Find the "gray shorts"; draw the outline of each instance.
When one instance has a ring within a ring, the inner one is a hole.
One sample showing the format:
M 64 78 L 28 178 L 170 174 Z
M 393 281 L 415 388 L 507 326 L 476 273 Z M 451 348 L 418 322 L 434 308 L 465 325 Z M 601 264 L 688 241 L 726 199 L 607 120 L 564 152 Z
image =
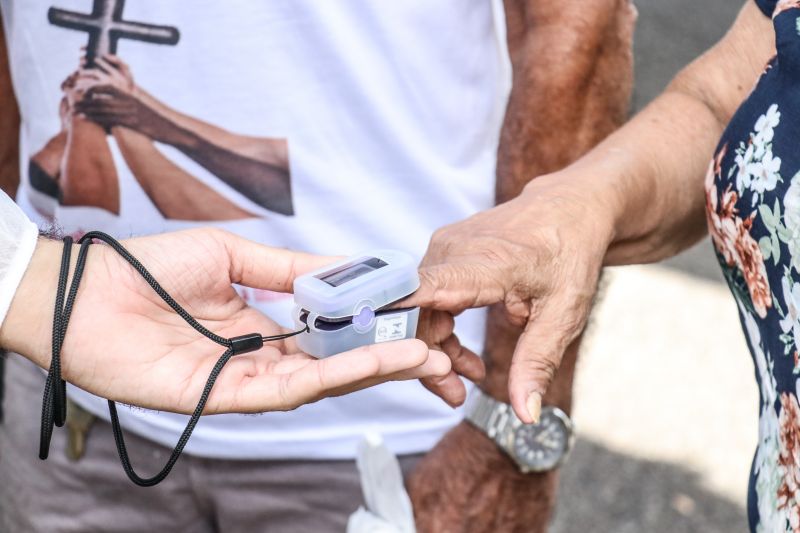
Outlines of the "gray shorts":
M 12 354 L 6 362 L 4 420 L 0 430 L 0 533 L 109 532 L 190 532 L 195 533 L 228 532 L 341 532 L 345 530 L 347 518 L 362 502 L 359 478 L 354 461 L 219 460 L 183 455 L 168 478 L 155 488 L 141 488 L 133 485 L 124 474 L 116 450 L 110 424 L 98 419 L 92 425 L 82 458 L 76 462 L 69 460 L 65 453 L 67 443 L 65 427 L 54 431 L 49 459 L 45 462 L 38 459 L 40 412 L 44 375 L 26 360 Z M 127 432 L 126 440 L 133 465 L 140 475 L 149 476 L 161 469 L 171 450 Z M 401 457 L 402 470 L 407 473 L 421 456 Z

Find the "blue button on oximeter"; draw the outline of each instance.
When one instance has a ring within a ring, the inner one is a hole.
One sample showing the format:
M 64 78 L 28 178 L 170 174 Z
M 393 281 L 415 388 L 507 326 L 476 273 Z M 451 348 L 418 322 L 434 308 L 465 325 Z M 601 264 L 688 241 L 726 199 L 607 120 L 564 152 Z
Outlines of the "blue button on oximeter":
M 419 308 L 391 309 L 386 308 L 417 290 L 420 284 L 416 261 L 406 253 L 389 250 L 379 250 L 349 258 L 296 278 L 294 284 L 295 311 L 294 318 L 298 329 L 308 327 L 308 332 L 297 337 L 298 347 L 305 352 L 318 357 L 325 357 L 366 345 L 415 337 L 418 318 Z

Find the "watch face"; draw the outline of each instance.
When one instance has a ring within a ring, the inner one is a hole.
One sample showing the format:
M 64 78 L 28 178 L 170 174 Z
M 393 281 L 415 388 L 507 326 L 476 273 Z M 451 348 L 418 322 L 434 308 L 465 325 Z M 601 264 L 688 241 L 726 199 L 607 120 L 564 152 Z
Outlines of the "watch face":
M 563 420 L 550 410 L 543 410 L 539 425 L 524 425 L 517 428 L 514 434 L 513 449 L 516 459 L 523 465 L 535 471 L 549 470 L 557 466 L 568 450 L 570 431 Z

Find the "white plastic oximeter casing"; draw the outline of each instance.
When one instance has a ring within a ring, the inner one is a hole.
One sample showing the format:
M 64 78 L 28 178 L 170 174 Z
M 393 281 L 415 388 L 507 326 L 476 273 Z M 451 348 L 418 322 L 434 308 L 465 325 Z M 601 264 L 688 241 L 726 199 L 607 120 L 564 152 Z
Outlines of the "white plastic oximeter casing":
M 296 278 L 294 282 L 294 298 L 295 302 L 294 319 L 298 329 L 308 326 L 308 331 L 297 337 L 298 346 L 302 351 L 317 357 L 325 357 L 370 344 L 412 338 L 416 335 L 419 308 L 394 309 L 388 310 L 384 308 L 415 292 L 420 284 L 416 262 L 409 254 L 391 250 L 377 250 L 351 257 Z

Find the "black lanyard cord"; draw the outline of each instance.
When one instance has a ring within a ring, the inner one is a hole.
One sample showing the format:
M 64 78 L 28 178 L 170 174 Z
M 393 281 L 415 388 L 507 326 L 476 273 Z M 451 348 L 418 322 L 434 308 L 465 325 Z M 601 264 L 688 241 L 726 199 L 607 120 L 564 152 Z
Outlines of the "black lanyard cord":
M 54 425 L 62 427 L 66 419 L 66 383 L 61 377 L 61 364 L 60 355 L 78 288 L 83 275 L 89 247 L 94 239 L 105 242 L 130 264 L 165 302 L 193 328 L 204 336 L 226 348 L 212 369 L 198 402 L 168 461 L 159 473 L 149 478 L 142 478 L 136 473 L 131 465 L 114 401 L 108 400 L 112 428 L 118 452 L 124 471 L 134 484 L 145 487 L 156 485 L 165 479 L 180 456 L 202 414 L 215 382 L 225 365 L 233 356 L 258 350 L 267 342 L 285 339 L 306 332 L 308 328 L 289 333 L 263 337 L 260 333 L 248 334 L 228 339 L 214 334 L 198 322 L 166 292 L 145 267 L 118 242 L 105 233 L 94 231 L 86 234 L 77 241 L 81 244 L 70 290 L 66 292 L 73 240 L 70 236 L 65 238 L 55 306 L 52 340 L 52 359 L 45 384 L 42 406 L 39 458 L 43 460 L 47 459 Z

